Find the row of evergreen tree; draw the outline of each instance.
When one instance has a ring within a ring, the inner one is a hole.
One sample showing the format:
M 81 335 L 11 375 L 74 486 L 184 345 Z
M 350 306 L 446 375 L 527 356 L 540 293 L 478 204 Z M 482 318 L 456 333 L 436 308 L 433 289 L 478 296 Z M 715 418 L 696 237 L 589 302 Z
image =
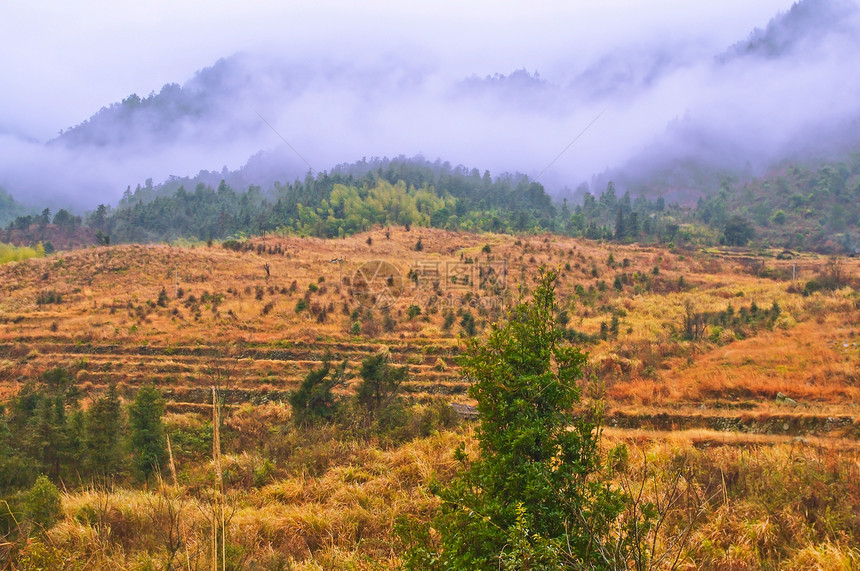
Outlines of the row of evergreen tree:
M 55 481 L 70 484 L 130 477 L 146 481 L 163 462 L 166 454 L 165 436 L 162 419 L 166 407 L 160 393 L 155 387 L 143 387 L 126 407 L 122 406 L 117 390 L 112 386 L 83 410 L 81 402 L 84 396 L 71 373 L 63 368 L 55 368 L 42 374 L 37 381 L 28 382 L 0 413 L 0 494 L 6 494 L 30 486 L 41 473 Z
M 554 232 L 579 237 L 627 242 L 685 242 L 707 244 L 745 245 L 757 235 L 772 245 L 835 252 L 853 252 L 860 247 L 860 153 L 848 160 L 824 164 L 816 168 L 791 165 L 766 178 L 743 183 L 726 179 L 717 191 L 704 194 L 694 210 L 667 203 L 663 198 L 632 197 L 628 191 L 619 196 L 612 181 L 597 196 L 584 187 L 577 194 L 582 201 L 571 208 L 567 201 L 554 204 L 542 185 L 521 174 L 492 177 L 489 172 L 415 158 L 364 160 L 286 184 L 276 183 L 266 190 L 253 185 L 239 192 L 223 180 L 215 188 L 200 181 L 191 192 L 184 185 L 138 186 L 133 192 L 129 187 L 116 209 L 101 205 L 83 220 L 62 209 L 53 216 L 53 225 L 72 230 L 85 222 L 101 245 L 112 242 L 151 242 L 188 238 L 214 240 L 279 231 L 321 237 L 343 236 L 380 224 L 400 224 L 474 231 L 513 232 Z M 7 239 L 15 229 L 22 231 L 43 228 L 52 220 L 47 209 L 39 216 L 18 216 L 7 225 Z
M 681 212 L 677 204 L 668 209 L 661 198 L 651 201 L 643 197 L 632 200 L 628 192 L 619 198 L 612 183 L 598 198 L 586 192 L 583 203 L 571 210 L 565 202 L 556 206 L 542 185 L 523 175 L 506 175 L 493 179 L 489 173 L 441 164 L 406 160 L 377 162 L 375 169 L 369 167 L 370 163 L 338 167 L 331 172 L 288 184 L 275 183 L 267 192 L 254 185 L 239 193 L 223 180 L 215 189 L 200 182 L 192 193 L 181 186 L 167 195 L 148 185 L 126 193 L 116 210 L 100 205 L 87 219 L 88 226 L 114 242 L 145 242 L 190 238 L 206 240 L 281 231 L 324 237 L 339 237 L 380 224 L 428 226 L 458 230 L 505 232 L 552 231 L 591 238 L 624 241 L 672 241 L 679 227 L 673 218 Z M 380 202 L 375 210 L 363 206 Z

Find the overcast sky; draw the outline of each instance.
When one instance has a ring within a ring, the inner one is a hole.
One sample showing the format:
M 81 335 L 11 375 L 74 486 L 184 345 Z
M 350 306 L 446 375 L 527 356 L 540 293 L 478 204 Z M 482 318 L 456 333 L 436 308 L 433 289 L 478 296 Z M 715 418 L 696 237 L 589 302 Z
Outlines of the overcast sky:
M 0 0 L 0 67 L 5 81 L 0 93 L 0 128 L 43 141 L 82 121 L 103 106 L 135 93 L 143 96 L 169 82 L 184 83 L 194 72 L 238 51 L 267 51 L 317 59 L 321 54 L 336 59 L 372 60 L 386 54 L 404 53 L 426 65 L 457 75 L 507 73 L 522 68 L 551 75 L 558 66 L 588 65 L 599 54 L 619 46 L 658 41 L 695 41 L 710 49 L 718 49 L 746 37 L 753 27 L 762 26 L 774 15 L 791 7 L 788 0 L 728 0 L 721 2 L 691 2 L 687 0 L 604 0 L 540 2 L 493 1 L 373 1 L 292 0 L 288 2 L 252 0 L 243 2 L 154 0 L 120 3 L 104 0 Z

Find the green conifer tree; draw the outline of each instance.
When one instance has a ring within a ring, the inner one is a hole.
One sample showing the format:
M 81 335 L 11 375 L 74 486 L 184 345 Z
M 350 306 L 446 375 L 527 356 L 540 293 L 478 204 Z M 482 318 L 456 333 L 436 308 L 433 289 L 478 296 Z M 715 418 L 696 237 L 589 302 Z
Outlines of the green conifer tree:
M 129 443 L 134 460 L 133 465 L 139 478 L 146 480 L 163 464 L 166 453 L 166 444 L 162 419 L 165 409 L 165 404 L 160 392 L 154 386 L 145 386 L 139 390 L 134 400 L 128 407 L 129 427 Z
M 577 568 L 599 569 L 606 567 L 594 549 L 598 539 L 606 534 L 624 506 L 623 497 L 595 476 L 601 460 L 598 448 L 600 408 L 582 406 L 580 381 L 587 356 L 578 349 L 565 344 L 555 323 L 554 272 L 544 271 L 531 300 L 522 299 L 505 322 L 494 325 L 486 340 L 471 339 L 462 361 L 465 373 L 473 382 L 468 393 L 477 400 L 480 423 L 476 433 L 480 446 L 481 457 L 470 462 L 461 448 L 457 453 L 465 469 L 440 495 L 444 502 L 433 525 L 441 535 L 439 550 L 414 549 L 407 562 L 415 568 L 458 569 L 544 569 Z
M 121 405 L 115 386 L 111 385 L 106 393 L 92 403 L 84 418 L 84 436 L 83 441 L 85 453 L 85 466 L 92 475 L 102 477 L 114 475 L 120 468 L 122 457 L 121 439 L 123 434 Z

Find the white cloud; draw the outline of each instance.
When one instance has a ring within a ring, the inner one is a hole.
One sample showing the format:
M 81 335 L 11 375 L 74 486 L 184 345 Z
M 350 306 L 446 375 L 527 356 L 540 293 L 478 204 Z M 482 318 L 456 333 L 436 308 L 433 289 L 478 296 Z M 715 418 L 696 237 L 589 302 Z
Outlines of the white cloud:
M 257 0 L 247 2 L 154 0 L 119 4 L 105 0 L 62 2 L 55 0 L 6 1 L 0 23 L 0 65 L 12 88 L 0 91 L 0 123 L 45 140 L 61 129 L 76 124 L 107 103 L 119 100 L 133 92 L 143 96 L 169 82 L 181 82 L 217 59 L 239 51 L 272 50 L 279 54 L 318 59 L 321 54 L 360 61 L 377 58 L 381 52 L 409 49 L 460 75 L 505 72 L 522 67 L 544 71 L 554 67 L 583 65 L 600 52 L 618 44 L 665 37 L 704 37 L 718 44 L 732 40 L 791 4 L 783 0 L 755 2 L 692 3 L 676 0 L 648 1 L 626 0 L 574 2 L 475 1 L 471 2 L 302 0 L 282 3 Z

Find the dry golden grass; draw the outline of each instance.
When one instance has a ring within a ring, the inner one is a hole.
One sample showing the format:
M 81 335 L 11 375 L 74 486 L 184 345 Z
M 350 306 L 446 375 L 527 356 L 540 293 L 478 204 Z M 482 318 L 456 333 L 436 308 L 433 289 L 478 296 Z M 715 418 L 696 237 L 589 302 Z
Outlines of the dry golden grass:
M 500 293 L 502 303 L 510 303 L 520 282 L 532 283 L 541 265 L 560 269 L 557 290 L 571 328 L 595 337 L 616 318 L 618 332 L 587 346 L 593 371 L 605 384 L 612 409 L 665 412 L 682 407 L 774 409 L 776 395 L 781 392 L 810 410 L 852 414 L 860 386 L 859 311 L 857 292 L 851 288 L 805 297 L 788 291 L 794 282 L 753 276 L 763 265 L 775 276 L 797 273 L 800 284 L 826 269 L 830 260 L 809 254 L 788 261 L 729 251 L 674 251 L 653 247 L 611 245 L 548 235 L 533 236 L 481 235 L 426 229 L 391 228 L 388 240 L 383 229 L 336 240 L 273 236 L 253 239 L 254 251 L 240 253 L 218 247 L 124 246 L 87 249 L 0 266 L 0 398 L 12 397 L 21 381 L 56 365 L 70 368 L 88 393 L 97 393 L 113 381 L 130 393 L 139 384 L 152 381 L 184 406 L 206 403 L 203 388 L 214 384 L 240 390 L 234 398 L 248 400 L 256 391 L 282 398 L 328 350 L 355 368 L 363 357 L 387 346 L 395 362 L 410 365 L 410 390 L 418 399 L 441 393 L 463 398 L 466 387 L 454 364 L 464 335 L 459 312 L 445 329 L 445 305 L 428 306 L 426 296 L 438 293 L 472 311 L 479 331 L 503 313 L 470 305 L 468 300 Z M 384 329 L 384 312 L 376 307 L 368 318 L 352 289 L 356 271 L 365 262 L 383 259 L 395 265 L 403 277 L 404 291 L 389 313 L 394 326 Z M 773 329 L 706 330 L 703 340 L 688 342 L 680 336 L 686 312 L 722 312 L 730 303 L 736 311 L 754 304 L 765 310 L 776 302 L 782 310 Z M 445 281 L 446 268 L 469 271 L 503 260 L 507 271 L 502 292 Z M 421 265 L 439 268 L 441 277 L 413 283 L 406 274 Z M 860 284 L 860 259 L 841 260 L 841 273 Z M 61 303 L 37 305 L 39 293 L 53 290 L 62 297 Z M 418 302 L 422 314 L 410 320 L 405 308 Z M 155 304 L 163 287 L 167 295 L 165 307 Z M 616 277 L 625 277 L 621 292 L 612 287 Z M 309 310 L 295 312 L 300 299 L 306 300 Z M 420 252 L 413 250 L 419 235 L 425 248 Z M 325 310 L 323 323 L 312 313 Z M 352 332 L 357 320 L 362 332 Z
M 227 486 L 228 540 L 234 551 L 228 558 L 235 568 L 346 569 L 396 568 L 403 549 L 394 530 L 398 518 L 428 521 L 439 500 L 428 490 L 432 481 L 447 481 L 457 469 L 451 450 L 464 440 L 470 453 L 476 453 L 470 429 L 447 432 L 392 448 L 380 448 L 370 442 L 352 443 L 332 454 L 330 466 L 319 476 L 311 477 L 304 471 L 278 472 L 277 477 L 257 484 L 237 476 L 260 460 L 254 454 L 226 455 L 225 472 L 233 482 Z M 163 569 L 171 560 L 176 568 L 209 568 L 211 489 L 209 485 L 182 484 L 177 489 L 165 483 L 153 489 L 138 490 L 93 488 L 62 495 L 64 517 L 42 540 L 49 550 L 87 569 L 125 569 L 148 565 Z M 181 468 L 183 482 L 204 476 L 211 468 L 204 464 L 189 463 Z M 170 558 L 169 539 L 171 532 L 176 543 L 175 555 Z
M 855 569 L 860 559 L 857 543 L 860 525 L 855 508 L 860 495 L 857 479 L 860 474 L 860 449 L 855 440 L 847 449 L 825 440 L 821 445 L 797 441 L 780 441 L 771 437 L 727 437 L 694 431 L 661 435 L 639 435 L 607 431 L 606 448 L 620 441 L 630 443 L 629 463 L 614 477 L 617 482 L 645 482 L 643 501 L 654 501 L 666 493 L 665 478 L 667 474 L 681 473 L 685 494 L 679 497 L 656 544 L 666 549 L 680 549 L 681 569 Z M 687 543 L 672 543 L 691 521 L 694 525 Z
M 681 550 L 681 569 L 855 569 L 860 525 L 852 509 L 860 499 L 860 449 L 855 445 L 834 456 L 830 449 L 806 443 L 757 438 L 717 440 L 716 435 L 688 432 L 679 434 L 640 436 L 607 430 L 603 445 L 607 449 L 622 441 L 629 445 L 629 460 L 611 476 L 618 485 L 645 483 L 642 501 L 652 501 L 665 492 L 662 482 L 680 469 L 687 492 L 676 503 L 656 543 L 658 550 Z M 475 454 L 473 437 L 468 430 L 420 439 L 390 451 L 366 445 L 337 460 L 325 473 L 315 479 L 300 471 L 259 487 L 234 487 L 228 491 L 228 536 L 232 549 L 231 564 L 246 568 L 337 569 L 396 569 L 403 549 L 393 529 L 400 516 L 427 522 L 438 500 L 426 489 L 432 479 L 447 480 L 455 469 L 450 450 L 463 439 L 470 453 Z M 208 568 L 208 524 L 206 518 L 209 500 L 205 490 L 165 487 L 149 490 L 87 490 L 63 496 L 64 519 L 41 541 L 28 544 L 23 553 L 56 553 L 85 569 L 163 568 L 170 559 L 165 540 L 171 508 L 180 515 L 173 526 L 179 540 L 173 563 L 179 568 Z M 677 534 L 693 521 L 692 537 L 676 545 Z
M 620 399 L 633 399 L 645 404 L 661 404 L 684 402 L 705 402 L 711 399 L 747 399 L 771 402 L 779 392 L 805 404 L 822 403 L 853 403 L 860 397 L 857 351 L 851 352 L 855 337 L 852 326 L 860 322 L 860 312 L 854 310 L 832 314 L 821 324 L 811 319 L 788 329 L 761 332 L 757 336 L 713 349 L 686 362 L 677 359 L 658 379 L 640 379 L 613 387 L 609 394 Z
M 438 500 L 427 490 L 431 480 L 448 480 L 456 468 L 451 451 L 463 439 L 473 453 L 475 444 L 468 430 L 448 432 L 393 447 L 376 442 L 350 441 L 323 429 L 308 442 L 272 435 L 272 428 L 289 423 L 288 407 L 243 405 L 265 393 L 276 403 L 329 351 L 355 369 L 363 357 L 386 347 L 395 362 L 410 366 L 409 392 L 418 401 L 438 394 L 468 402 L 455 360 L 464 336 L 460 315 L 445 329 L 445 307 L 432 308 L 425 299 L 437 289 L 471 311 L 480 332 L 502 312 L 467 305 L 471 299 L 499 294 L 505 303 L 516 297 L 517 283 L 532 284 L 541 265 L 560 269 L 557 296 L 572 329 L 595 337 L 617 317 L 618 333 L 588 344 L 590 371 L 605 384 L 609 410 L 644 419 L 654 417 L 680 430 L 606 428 L 607 445 L 623 440 L 634 448 L 630 458 L 649 457 L 663 467 L 682 454 L 707 482 L 731 472 L 737 480 L 718 483 L 731 501 L 710 506 L 689 547 L 688 568 L 853 569 L 858 565 L 856 524 L 833 505 L 828 525 L 806 521 L 801 505 L 786 497 L 777 518 L 762 510 L 777 501 L 749 483 L 755 479 L 788 486 L 805 502 L 814 486 L 830 485 L 848 498 L 857 498 L 858 423 L 832 431 L 795 428 L 827 426 L 827 417 L 854 418 L 860 389 L 860 297 L 851 287 L 806 297 L 788 292 L 825 269 L 829 260 L 808 254 L 786 261 L 729 251 L 672 251 L 657 247 L 619 246 L 552 236 L 478 235 L 437 230 L 392 228 L 389 240 L 380 229 L 336 241 L 274 236 L 253 239 L 260 251 L 277 248 L 284 254 L 228 251 L 220 247 L 120 246 L 75 251 L 0 266 L 0 401 L 14 396 L 23 381 L 57 365 L 71 369 L 86 395 L 95 395 L 114 382 L 126 400 L 141 383 L 153 382 L 173 399 L 167 421 L 171 430 L 199 428 L 207 413 L 211 384 L 231 389 L 235 405 L 226 425 L 235 437 L 233 452 L 224 456 L 232 515 L 228 529 L 242 566 L 307 569 L 370 569 L 395 567 L 403 550 L 392 530 L 399 516 L 427 523 Z M 164 568 L 168 557 L 163 536 L 157 532 L 169 510 L 181 505 L 184 543 L 174 563 L 184 565 L 189 558 L 205 568 L 211 471 L 205 458 L 180 458 L 180 491 L 81 491 L 64 495 L 65 519 L 46 537 L 45 558 L 54 550 L 95 569 Z M 396 324 L 387 332 L 379 308 L 368 317 L 350 290 L 356 269 L 371 260 L 388 260 L 402 273 L 406 288 L 389 313 Z M 782 311 L 773 328 L 747 328 L 689 342 L 681 334 L 685 312 L 716 312 L 753 304 L 765 310 L 776 302 Z M 506 291 L 444 283 L 415 285 L 405 274 L 419 262 L 468 269 L 506 261 Z M 745 422 L 749 433 L 700 427 L 717 417 Z M 860 259 L 845 259 L 840 269 L 855 285 L 860 283 Z M 762 264 L 785 277 L 797 268 L 798 280 L 762 278 L 750 273 Z M 788 465 L 804 468 L 781 483 L 768 478 Z M 37 304 L 40 292 L 59 293 L 61 303 Z M 421 305 L 421 315 L 410 319 L 405 312 L 412 302 Z M 775 401 L 780 392 L 797 401 L 795 406 Z M 167 295 L 166 307 L 156 304 L 162 287 Z M 305 298 L 310 308 L 297 314 L 296 304 Z M 325 309 L 328 317 L 320 323 L 312 313 Z M 770 430 L 775 418 L 789 430 Z M 413 250 L 419 235 L 425 249 Z M 625 275 L 620 292 L 612 286 Z
M 290 388 L 327 349 L 356 361 L 382 344 L 390 348 L 398 361 L 411 364 L 415 380 L 457 390 L 456 368 L 449 366 L 460 347 L 459 315 L 449 330 L 443 329 L 444 307 L 428 307 L 426 297 L 437 290 L 460 304 L 470 292 L 486 298 L 493 292 L 472 286 L 412 282 L 404 276 L 418 262 L 462 269 L 506 261 L 506 302 L 516 295 L 516 283 L 533 281 L 541 264 L 561 269 L 557 288 L 562 307 L 568 310 L 571 327 L 595 336 L 614 313 L 619 314 L 619 336 L 589 348 L 618 402 L 707 398 L 716 393 L 760 387 L 751 394 L 794 393 L 794 387 L 828 387 L 824 390 L 801 388 L 800 397 L 816 392 L 818 400 L 850 398 L 852 373 L 857 364 L 857 350 L 835 363 L 822 340 L 856 342 L 858 311 L 850 290 L 805 298 L 786 292 L 789 282 L 755 277 L 745 270 L 758 259 L 727 252 L 672 252 L 651 247 L 609 245 L 554 236 L 477 235 L 429 229 L 392 228 L 388 240 L 381 229 L 339 240 L 278 237 L 255 238 L 262 251 L 277 247 L 283 254 L 229 251 L 219 247 L 123 246 L 82 250 L 0 266 L 0 385 L 57 365 L 74 367 L 82 380 L 99 387 L 111 381 L 133 385 L 151 379 L 166 386 L 207 386 L 218 373 L 229 373 L 234 386 Z M 764 309 L 775 301 L 784 309 L 776 332 L 757 332 L 755 338 L 731 343 L 732 331 L 723 335 L 728 345 L 676 343 L 686 306 L 699 312 L 724 310 L 730 302 L 737 308 L 754 302 Z M 405 278 L 403 294 L 390 313 L 396 323 L 390 332 L 381 327 L 383 312 L 374 309 L 372 319 L 361 315 L 362 334 L 351 334 L 358 301 L 351 293 L 351 280 L 362 263 L 377 259 L 392 262 Z M 766 266 L 786 273 L 795 263 L 806 280 L 826 266 L 827 259 L 805 256 L 791 262 L 765 258 Z M 639 274 L 651 281 L 651 289 L 628 282 L 620 292 L 612 288 L 615 276 Z M 50 290 L 63 296 L 60 304 L 37 305 L 38 293 Z M 304 297 L 313 311 L 327 310 L 322 324 L 307 310 L 297 314 L 295 305 Z M 471 308 L 480 329 L 499 314 Z M 577 302 L 573 291 L 575 286 L 606 289 Z M 844 274 L 858 278 L 860 263 L 847 259 L 842 265 Z M 418 301 L 423 315 L 410 320 L 404 310 Z M 165 308 L 154 305 L 163 287 L 169 298 Z M 418 253 L 412 248 L 420 235 L 425 248 Z M 217 296 L 218 302 L 200 301 L 203 296 Z M 263 265 L 268 264 L 272 275 L 267 281 Z M 177 300 L 174 293 L 178 286 L 185 294 Z

